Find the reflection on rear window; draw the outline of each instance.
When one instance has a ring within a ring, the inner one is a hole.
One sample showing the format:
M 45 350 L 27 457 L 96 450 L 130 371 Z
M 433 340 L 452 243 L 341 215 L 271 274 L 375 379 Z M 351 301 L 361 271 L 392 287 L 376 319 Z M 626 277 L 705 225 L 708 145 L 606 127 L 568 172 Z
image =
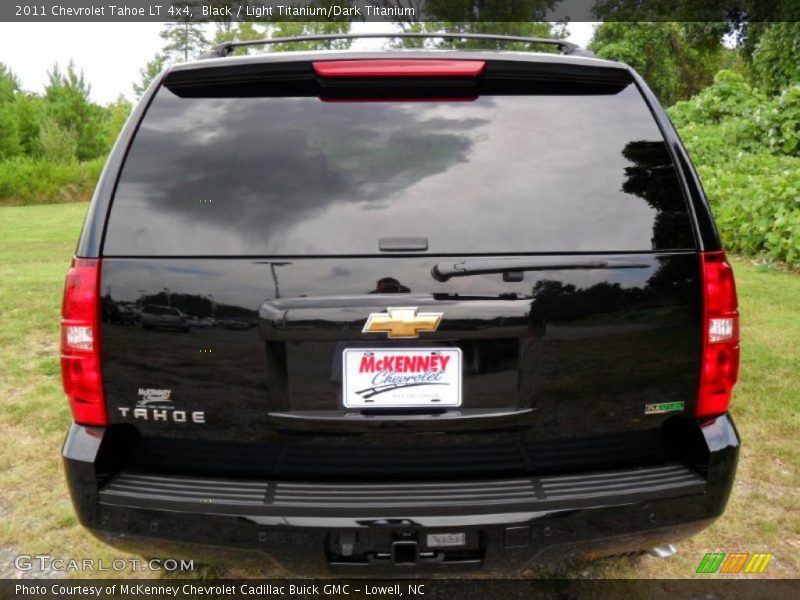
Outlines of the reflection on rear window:
M 163 87 L 149 108 L 124 165 L 112 207 L 104 253 L 113 256 L 376 254 L 380 237 L 428 237 L 430 253 L 485 253 L 641 251 L 690 248 L 694 246 L 686 205 L 662 137 L 638 90 L 632 85 L 615 95 L 553 96 L 489 96 L 470 101 L 398 102 L 325 102 L 317 98 L 180 98 Z

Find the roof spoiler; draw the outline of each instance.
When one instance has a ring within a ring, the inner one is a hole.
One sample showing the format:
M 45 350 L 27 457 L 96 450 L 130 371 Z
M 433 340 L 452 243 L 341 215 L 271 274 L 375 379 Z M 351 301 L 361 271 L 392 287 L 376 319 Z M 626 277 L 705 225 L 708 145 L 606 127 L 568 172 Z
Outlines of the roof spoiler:
M 557 46 L 561 54 L 588 57 L 595 57 L 593 53 L 571 42 L 562 39 L 469 33 L 361 33 L 359 34 L 326 34 L 271 38 L 256 40 L 234 40 L 222 43 L 203 53 L 198 57 L 202 59 L 226 57 L 237 47 L 244 47 L 285 43 L 299 43 L 311 41 L 332 41 L 346 39 L 380 38 L 441 39 L 468 39 L 485 40 Z

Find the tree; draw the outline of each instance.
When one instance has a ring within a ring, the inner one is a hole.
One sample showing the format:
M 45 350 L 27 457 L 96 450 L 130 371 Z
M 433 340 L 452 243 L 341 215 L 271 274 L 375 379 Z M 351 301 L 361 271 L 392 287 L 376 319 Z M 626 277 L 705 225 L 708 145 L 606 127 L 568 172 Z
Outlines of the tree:
M 261 39 L 265 37 L 265 29 L 252 22 L 235 22 L 232 17 L 223 16 L 213 19 L 215 26 L 214 44 L 216 45 L 233 40 L 250 40 Z M 210 6 L 214 8 L 228 8 L 232 14 L 237 14 L 240 8 L 248 4 L 247 0 L 209 0 Z M 250 49 L 246 47 L 235 48 L 233 54 L 247 54 Z
M 592 12 L 598 20 L 606 21 L 647 23 L 662 22 L 668 19 L 688 25 L 700 25 L 707 28 L 715 28 L 723 36 L 732 41 L 739 52 L 742 59 L 749 65 L 762 36 L 775 23 L 788 23 L 800 21 L 800 4 L 795 0 L 718 0 L 711 2 L 660 0 L 595 0 Z
M 548 22 L 452 22 L 441 21 L 437 22 L 411 23 L 404 26 L 405 31 L 412 33 L 467 33 L 490 34 L 530 37 L 538 37 L 562 39 L 566 37 L 567 32 L 564 24 L 554 25 Z M 549 46 L 534 46 L 524 43 L 474 39 L 430 40 L 406 38 L 399 43 L 404 47 L 426 47 L 472 49 L 514 50 L 519 51 L 531 50 L 547 52 L 557 52 L 556 48 Z
M 542 22 L 546 21 L 548 11 L 558 4 L 559 0 L 428 0 L 424 5 L 424 17 L 426 21 L 443 21 L 453 23 L 513 23 Z
M 12 106 L 15 117 L 17 121 L 19 137 L 21 148 L 21 153 L 27 156 L 35 156 L 40 152 L 39 141 L 40 125 L 47 113 L 46 103 L 42 97 L 33 94 L 19 93 Z
M 89 100 L 90 86 L 86 83 L 82 72 L 78 72 L 71 61 L 64 73 L 56 64 L 48 74 L 48 83 L 45 89 L 46 110 L 48 114 L 60 128 L 74 131 L 77 139 L 76 155 L 79 160 L 86 160 L 98 157 L 104 153 L 106 146 L 103 134 L 103 120 L 104 116 L 102 108 Z
M 267 38 L 266 29 L 253 22 L 241 22 L 235 25 L 228 22 L 216 23 L 217 29 L 214 40 L 214 44 L 220 44 L 224 42 L 235 40 L 255 40 Z M 251 48 L 249 47 L 236 47 L 233 52 L 234 55 L 241 55 L 248 54 Z
M 0 160 L 7 159 L 20 154 L 22 150 L 19 129 L 19 122 L 14 107 L 15 101 L 19 93 L 19 82 L 17 78 L 4 64 L 0 63 Z
M 607 22 L 601 24 L 595 31 L 590 47 L 599 57 L 627 63 L 639 72 L 653 89 L 663 104 L 670 105 L 679 100 L 689 98 L 711 83 L 714 75 L 719 68 L 724 49 L 720 42 L 726 25 L 717 23 L 677 23 L 669 22 L 653 23 Z
M 754 77 L 756 83 L 768 93 L 775 94 L 794 83 L 800 83 L 800 23 L 796 22 L 775 23 L 764 31 L 752 56 Z
M 206 0 L 206 4 L 213 9 L 218 9 L 218 13 L 224 16 L 212 17 L 211 21 L 215 23 L 215 40 L 224 41 L 229 41 L 234 33 L 237 25 L 232 16 L 228 17 L 223 9 L 228 9 L 232 14 L 238 14 L 239 9 L 248 4 L 248 0 Z
M 21 154 L 23 149 L 20 138 L 18 120 L 13 109 L 13 103 L 7 102 L 0 102 L 0 160 L 5 160 Z
M 78 146 L 78 135 L 75 129 L 62 126 L 56 119 L 51 117 L 44 120 L 40 127 L 39 136 L 39 144 L 43 158 L 48 162 L 59 163 L 72 163 L 76 158 Z
M 5 64 L 0 63 L 0 104 L 3 103 L 12 102 L 20 89 L 19 81 L 16 75 L 7 68 Z
M 144 93 L 154 79 L 163 70 L 167 63 L 167 56 L 162 53 L 157 53 L 140 71 L 140 77 L 139 82 L 133 84 L 133 89 L 138 99 Z
M 556 5 L 559 0 L 428 0 L 424 4 L 412 0 L 411 4 L 416 6 L 416 18 L 425 18 L 424 22 L 417 20 L 399 22 L 404 31 L 411 33 L 434 33 L 438 32 L 461 33 L 480 33 L 534 37 L 565 38 L 567 33 L 564 24 L 553 25 L 546 21 L 548 11 Z M 556 52 L 555 48 L 548 46 L 533 46 L 529 44 L 484 40 L 442 40 L 432 41 L 411 38 L 403 40 L 396 45 L 408 47 L 462 48 Z M 390 3 L 400 5 L 399 1 Z
M 179 22 L 166 23 L 159 36 L 165 41 L 163 52 L 171 62 L 186 62 L 209 47 L 209 43 L 205 35 L 203 24 L 193 22 L 187 19 Z
M 189 34 L 176 26 L 170 29 L 168 24 L 160 34 L 167 42 L 161 52 L 157 53 L 140 71 L 139 81 L 133 84 L 133 89 L 137 98 L 141 96 L 162 70 L 172 64 L 186 60 L 189 55 L 193 55 L 208 48 L 211 44 L 207 41 L 204 34 L 199 37 L 194 37 L 190 30 Z M 235 23 L 229 20 L 218 20 L 214 22 L 216 29 L 213 44 L 218 44 L 236 39 L 241 40 L 254 40 L 266 37 L 265 31 L 254 22 L 243 22 Z M 217 0 L 213 6 L 231 5 L 234 10 L 237 3 L 233 0 Z M 236 48 L 233 54 L 246 54 L 249 48 Z M 190 27 L 198 27 L 195 23 Z M 178 24 L 181 28 L 185 23 Z
M 268 25 L 269 38 L 308 35 L 345 34 L 350 31 L 350 23 L 341 21 L 317 22 L 296 22 L 278 22 Z M 286 44 L 272 44 L 267 47 L 271 51 L 300 51 L 336 49 L 348 49 L 353 41 L 345 38 L 345 40 L 299 42 Z
M 122 128 L 130 115 L 132 108 L 131 104 L 123 95 L 119 95 L 115 101 L 106 107 L 106 117 L 104 125 L 104 133 L 106 149 L 110 150 L 117 138 Z

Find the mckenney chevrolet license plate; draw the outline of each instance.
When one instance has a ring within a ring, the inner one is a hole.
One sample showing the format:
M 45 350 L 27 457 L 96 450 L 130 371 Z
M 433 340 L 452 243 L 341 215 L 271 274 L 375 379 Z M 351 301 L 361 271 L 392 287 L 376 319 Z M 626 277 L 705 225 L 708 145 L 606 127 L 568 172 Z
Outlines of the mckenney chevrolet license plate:
M 348 408 L 438 407 L 452 407 L 461 405 L 461 350 L 456 348 L 421 349 L 417 348 L 379 349 L 358 348 L 343 350 L 343 392 L 344 406 Z

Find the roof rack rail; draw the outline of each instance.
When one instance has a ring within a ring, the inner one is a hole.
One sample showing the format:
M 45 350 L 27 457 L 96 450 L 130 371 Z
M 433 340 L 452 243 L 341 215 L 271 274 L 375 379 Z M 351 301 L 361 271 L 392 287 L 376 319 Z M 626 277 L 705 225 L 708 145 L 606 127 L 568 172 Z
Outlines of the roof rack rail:
M 426 39 L 430 38 L 449 39 L 472 39 L 552 45 L 557 47 L 563 55 L 594 57 L 593 53 L 571 42 L 562 39 L 469 33 L 400 33 L 327 34 L 272 38 L 256 40 L 234 40 L 222 43 L 205 52 L 198 57 L 201 59 L 227 57 L 236 47 L 242 47 L 283 43 L 298 43 L 310 41 L 330 41 L 346 39 L 379 38 L 409 38 Z

